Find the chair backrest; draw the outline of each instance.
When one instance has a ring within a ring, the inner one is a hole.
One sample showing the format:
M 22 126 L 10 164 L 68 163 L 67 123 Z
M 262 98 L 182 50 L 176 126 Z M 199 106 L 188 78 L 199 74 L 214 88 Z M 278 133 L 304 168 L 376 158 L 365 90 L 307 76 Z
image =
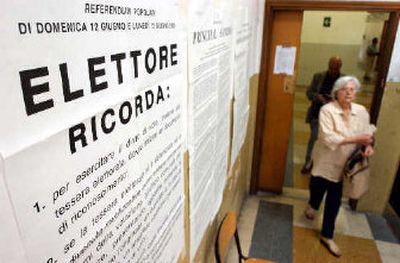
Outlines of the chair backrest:
M 237 220 L 236 213 L 233 211 L 229 211 L 221 223 L 217 238 L 216 248 L 216 252 L 217 262 L 223 263 L 222 262 L 224 261 L 230 242 L 234 236 L 237 229 Z

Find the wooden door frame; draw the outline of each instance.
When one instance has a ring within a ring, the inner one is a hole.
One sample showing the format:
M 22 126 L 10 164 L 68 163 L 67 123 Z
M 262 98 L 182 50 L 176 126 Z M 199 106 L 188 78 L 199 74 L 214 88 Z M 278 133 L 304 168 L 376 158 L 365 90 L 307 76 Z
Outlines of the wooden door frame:
M 392 23 L 389 26 L 389 33 L 385 50 L 388 50 L 382 59 L 382 64 L 385 65 L 383 74 L 387 75 L 388 68 L 390 63 L 391 56 L 400 15 L 400 0 L 390 1 L 372 0 L 374 1 L 346 0 L 266 0 L 264 13 L 263 38 L 261 62 L 257 104 L 256 125 L 254 143 L 251 181 L 250 184 L 250 193 L 255 194 L 259 188 L 257 186 L 259 177 L 263 139 L 263 128 L 265 116 L 267 90 L 268 73 L 269 67 L 268 63 L 271 52 L 272 25 L 274 16 L 274 12 L 279 11 L 305 10 L 336 11 L 359 11 L 382 12 L 390 12 L 390 16 Z M 372 120 L 376 123 L 377 118 L 379 111 L 384 89 L 384 82 L 376 86 L 371 107 L 371 112 Z M 397 23 L 392 22 L 397 21 Z

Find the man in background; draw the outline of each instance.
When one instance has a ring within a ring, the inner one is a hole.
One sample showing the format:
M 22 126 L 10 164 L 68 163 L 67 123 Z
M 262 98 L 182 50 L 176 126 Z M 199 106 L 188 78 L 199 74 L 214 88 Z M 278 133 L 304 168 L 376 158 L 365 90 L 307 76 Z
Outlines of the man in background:
M 328 66 L 328 70 L 321 72 L 315 73 L 312 80 L 311 84 L 307 90 L 306 94 L 308 98 L 311 102 L 311 105 L 308 109 L 306 117 L 306 123 L 309 123 L 310 127 L 310 135 L 307 147 L 305 162 L 301 170 L 301 174 L 306 174 L 311 171 L 312 165 L 311 155 L 314 144 L 317 139 L 318 135 L 318 119 L 320 108 L 325 104 L 332 100 L 331 96 L 331 92 L 333 85 L 338 78 L 342 75 L 340 71 L 341 70 L 342 62 L 341 58 L 337 56 L 334 56 L 329 59 Z
M 376 58 L 379 54 L 378 41 L 378 37 L 377 39 L 376 37 L 372 39 L 372 43 L 367 47 L 366 54 L 365 67 L 365 71 L 364 78 L 363 76 L 364 81 L 371 81 L 372 77 L 372 73 L 374 72 L 374 68 L 375 56 Z

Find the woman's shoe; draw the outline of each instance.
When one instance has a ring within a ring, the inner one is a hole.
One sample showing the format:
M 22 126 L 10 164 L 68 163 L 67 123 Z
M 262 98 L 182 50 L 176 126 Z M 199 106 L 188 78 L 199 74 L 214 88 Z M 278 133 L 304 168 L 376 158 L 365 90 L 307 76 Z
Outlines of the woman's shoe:
M 324 245 L 328 250 L 330 253 L 336 257 L 340 257 L 341 256 L 341 252 L 339 248 L 335 242 L 334 243 L 333 239 L 330 239 L 323 237 L 320 238 L 320 243 Z
M 316 212 L 316 210 L 309 206 L 304 212 L 305 217 L 310 220 L 314 220 Z

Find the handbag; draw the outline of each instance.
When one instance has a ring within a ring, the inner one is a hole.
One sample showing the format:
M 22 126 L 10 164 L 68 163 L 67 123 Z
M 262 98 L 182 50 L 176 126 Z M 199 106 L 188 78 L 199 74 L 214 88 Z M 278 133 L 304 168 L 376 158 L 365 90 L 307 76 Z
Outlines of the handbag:
M 363 146 L 358 146 L 352 153 L 347 160 L 345 164 L 343 172 L 344 176 L 344 184 L 343 188 L 344 196 L 354 199 L 358 199 L 368 190 L 369 168 L 369 162 L 368 158 L 364 157 L 363 154 L 365 147 Z
M 349 177 L 351 181 L 355 175 L 369 168 L 369 163 L 367 158 L 363 156 L 363 152 L 365 151 L 365 146 L 357 146 L 357 147 L 352 153 L 347 160 L 344 167 L 344 171 L 343 172 L 345 177 Z

